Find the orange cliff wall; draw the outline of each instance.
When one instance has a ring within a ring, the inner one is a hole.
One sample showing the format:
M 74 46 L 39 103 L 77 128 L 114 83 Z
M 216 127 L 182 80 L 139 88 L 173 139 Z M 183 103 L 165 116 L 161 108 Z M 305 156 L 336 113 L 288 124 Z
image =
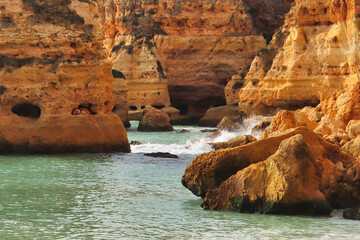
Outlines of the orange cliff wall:
M 358 48 L 359 34 L 358 1 L 340 0 L 327 0 L 317 1 L 297 0 L 286 18 L 284 26 L 274 36 L 272 41 L 266 48 L 262 49 L 254 60 L 246 79 L 246 86 L 241 89 L 239 97 L 240 105 L 257 112 L 265 112 L 278 107 L 286 108 L 299 107 L 306 105 L 316 105 L 321 101 L 326 99 L 336 91 L 348 91 L 359 81 L 359 53 Z
M 140 108 L 147 105 L 164 106 L 172 105 L 181 109 L 182 114 L 201 117 L 209 106 L 225 104 L 224 87 L 233 75 L 240 74 L 247 71 L 257 51 L 266 45 L 263 33 L 254 27 L 254 21 L 248 12 L 249 8 L 243 0 L 233 1 L 177 1 L 161 0 L 155 1 L 111 0 L 106 6 L 107 10 L 106 25 L 106 46 L 110 52 L 110 57 L 114 63 L 113 69 L 122 73 L 122 80 L 128 85 L 128 106 Z
M 10 1 L 0 0 L 1 21 L 0 36 L 0 153 L 22 152 L 27 153 L 74 152 L 91 152 L 130 151 L 125 129 L 119 117 L 111 113 L 114 103 L 112 92 L 113 88 L 113 78 L 111 74 L 111 65 L 102 46 L 103 36 L 102 32 L 103 14 L 103 2 L 70 0 L 41 1 L 19 0 Z

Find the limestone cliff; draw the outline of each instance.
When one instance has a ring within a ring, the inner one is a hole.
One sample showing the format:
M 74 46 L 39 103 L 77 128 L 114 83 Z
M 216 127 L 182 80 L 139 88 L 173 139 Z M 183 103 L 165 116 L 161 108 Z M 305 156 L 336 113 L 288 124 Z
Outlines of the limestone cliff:
M 240 92 L 240 105 L 247 106 L 262 112 L 277 107 L 289 108 L 307 105 L 317 105 L 321 100 L 326 99 L 337 90 L 347 91 L 358 81 L 359 65 L 358 60 L 359 56 L 358 51 L 359 32 L 358 3 L 346 0 L 329 0 L 319 1 L 297 0 L 286 18 L 284 26 L 275 34 L 271 43 L 265 48 L 261 49 L 252 64 L 246 79 L 246 85 Z
M 102 46 L 103 1 L 69 0 L 14 0 L 10 1 L 0 0 L 1 21 L 0 36 L 0 153 L 9 152 L 90 152 L 129 151 L 129 145 L 124 127 L 119 117 L 110 114 L 114 105 L 111 66 L 106 53 Z
M 249 1 L 238 0 L 234 1 L 208 1 L 204 0 L 190 1 L 161 0 L 155 1 L 111 0 L 107 2 L 106 35 L 106 45 L 114 62 L 114 70 L 121 72 L 121 77 L 128 86 L 128 105 L 133 109 L 150 105 L 162 107 L 170 105 L 170 99 L 172 105 L 180 109 L 182 115 L 202 117 L 209 106 L 217 106 L 225 103 L 224 87 L 233 75 L 246 73 L 257 51 L 265 46 L 266 42 L 260 29 L 266 29 L 266 24 L 271 25 L 266 31 L 271 32 L 273 28 L 282 24 L 282 17 L 276 14 L 278 10 L 273 11 L 276 6 L 280 13 L 288 10 L 290 4 L 279 1 L 257 1 L 257 5 Z

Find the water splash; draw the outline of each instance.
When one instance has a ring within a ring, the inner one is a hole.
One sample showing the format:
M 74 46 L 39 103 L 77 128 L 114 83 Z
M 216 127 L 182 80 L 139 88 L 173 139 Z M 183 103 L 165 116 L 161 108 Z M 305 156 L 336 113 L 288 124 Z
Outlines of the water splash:
M 245 119 L 240 130 L 236 132 L 220 131 L 220 130 L 216 133 L 205 135 L 207 134 L 201 134 L 201 130 L 204 130 L 204 128 L 194 127 L 174 126 L 176 131 L 180 131 L 184 129 L 189 131 L 189 133 L 181 135 L 174 133 L 155 133 L 159 135 L 163 134 L 163 136 L 167 141 L 159 143 L 159 140 L 155 143 L 150 140 L 145 141 L 143 145 L 132 145 L 131 149 L 133 153 L 143 153 L 164 152 L 168 152 L 172 154 L 181 155 L 183 154 L 188 155 L 198 155 L 203 153 L 208 152 L 213 150 L 209 143 L 225 142 L 240 135 L 246 135 L 251 134 L 258 139 L 261 135 L 261 133 L 252 133 L 252 129 L 257 125 L 264 121 L 271 121 L 272 117 L 256 116 L 252 116 L 251 118 Z M 187 139 L 182 143 L 178 143 L 177 139 L 181 137 L 186 137 Z M 136 131 L 134 129 L 130 131 Z

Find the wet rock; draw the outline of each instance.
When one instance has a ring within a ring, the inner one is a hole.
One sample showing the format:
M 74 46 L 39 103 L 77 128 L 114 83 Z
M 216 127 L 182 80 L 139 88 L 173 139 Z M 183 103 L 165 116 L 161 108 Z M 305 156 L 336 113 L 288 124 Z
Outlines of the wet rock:
M 168 115 L 162 111 L 154 108 L 152 107 L 146 107 L 142 113 L 139 124 L 138 130 L 141 131 L 149 132 L 162 131 L 172 131 L 174 130 L 172 126 L 170 124 L 170 119 Z
M 254 137 L 250 135 L 247 135 L 243 136 L 239 136 L 232 139 L 226 142 L 214 143 L 210 143 L 211 146 L 216 150 L 230 148 L 236 147 L 248 144 L 249 143 L 257 141 L 258 140 Z
M 241 126 L 238 122 L 230 120 L 229 118 L 225 116 L 217 126 L 220 130 L 225 130 L 231 132 L 238 131 L 241 127 Z
M 360 208 L 354 208 L 350 209 L 346 209 L 343 214 L 343 216 L 345 219 L 356 220 L 360 220 Z
M 270 126 L 271 122 L 272 121 L 264 121 L 254 127 L 252 130 L 252 132 L 263 132 L 266 128 Z
M 177 133 L 189 133 L 191 131 L 184 129 L 182 129 L 182 130 Z
M 178 156 L 167 152 L 159 152 L 155 153 L 147 153 L 143 155 L 148 156 L 156 158 L 173 158 L 175 159 L 180 158 Z
M 202 133 L 213 133 L 218 131 L 218 129 L 205 129 L 200 131 Z
M 131 141 L 130 145 L 142 145 L 143 143 L 139 141 Z

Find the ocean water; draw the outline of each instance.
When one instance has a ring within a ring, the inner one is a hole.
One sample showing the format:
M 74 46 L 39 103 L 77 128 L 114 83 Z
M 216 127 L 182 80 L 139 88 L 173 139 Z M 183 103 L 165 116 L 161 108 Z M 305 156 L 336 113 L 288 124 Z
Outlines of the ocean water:
M 129 129 L 129 141 L 143 141 L 144 145 L 132 146 L 133 154 L 83 154 L 27 156 L 0 156 L 0 239 L 359 239 L 360 221 L 344 220 L 338 210 L 331 217 L 314 217 L 259 215 L 242 214 L 230 212 L 205 211 L 200 206 L 201 200 L 192 194 L 181 185 L 181 179 L 186 167 L 197 154 L 210 150 L 207 142 L 227 140 L 237 134 L 224 132 L 216 139 L 207 139 L 208 133 L 199 133 L 202 128 L 178 126 L 175 130 L 188 129 L 190 133 L 139 133 L 133 128 Z M 165 151 L 180 155 L 178 159 L 165 159 L 146 157 L 143 153 Z M 244 129 L 243 133 L 249 130 Z

